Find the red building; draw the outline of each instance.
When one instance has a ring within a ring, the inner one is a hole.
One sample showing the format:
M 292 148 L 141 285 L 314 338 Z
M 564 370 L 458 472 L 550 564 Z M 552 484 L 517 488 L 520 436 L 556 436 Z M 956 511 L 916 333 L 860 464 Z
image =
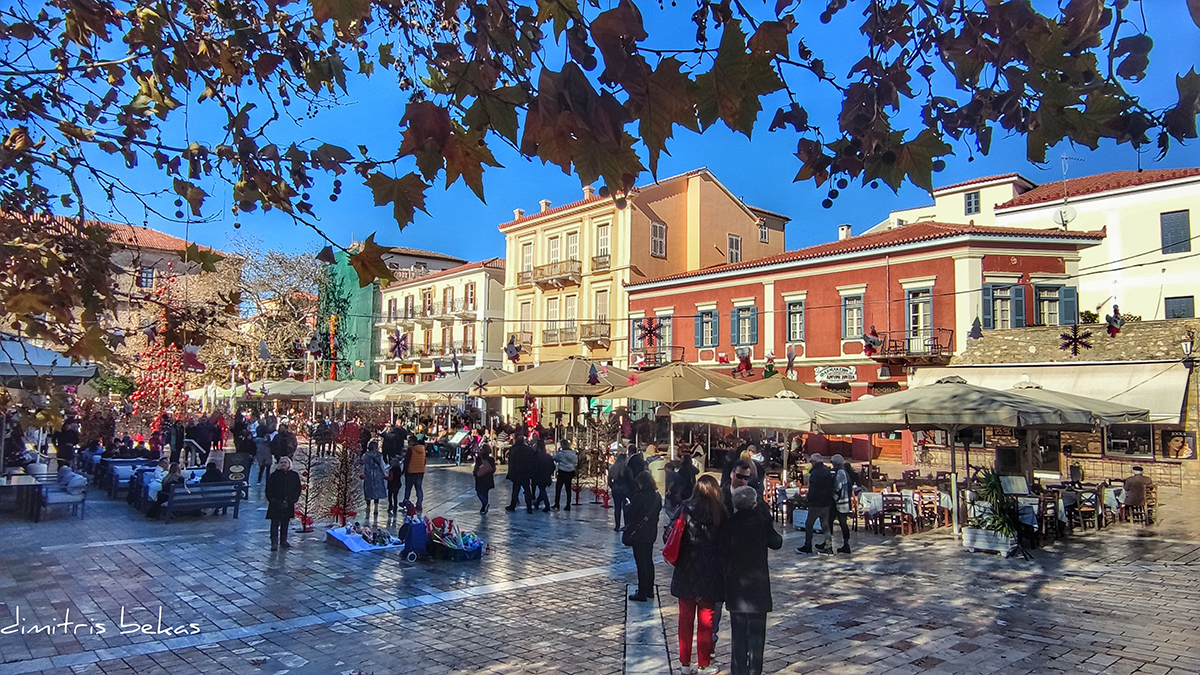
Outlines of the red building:
M 1005 228 L 923 222 L 861 236 L 850 236 L 849 226 L 842 226 L 838 241 L 739 263 L 669 276 L 628 286 L 630 321 L 636 323 L 652 316 L 663 323 L 662 340 L 649 348 L 634 335 L 630 349 L 649 364 L 681 360 L 733 371 L 742 356 L 750 356 L 753 368 L 747 379 L 759 379 L 769 360 L 778 371 L 786 371 L 789 351 L 794 356 L 795 378 L 854 398 L 903 388 L 910 367 L 946 364 L 956 351 L 963 349 L 976 319 L 981 330 L 1049 324 L 1070 325 L 1078 319 L 1076 275 L 1081 250 L 1101 243 L 1105 233 Z M 864 354 L 864 335 L 873 333 L 880 339 L 873 355 Z

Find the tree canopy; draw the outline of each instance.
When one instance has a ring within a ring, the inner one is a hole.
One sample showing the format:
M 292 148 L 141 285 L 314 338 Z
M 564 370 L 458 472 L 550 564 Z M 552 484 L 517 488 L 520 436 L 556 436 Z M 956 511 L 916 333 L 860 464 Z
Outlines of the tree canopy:
M 1154 41 L 1145 29 L 1144 0 L 1087 0 L 1035 3 L 1025 0 L 829 0 L 819 21 L 852 12 L 859 28 L 838 47 L 860 57 L 845 74 L 826 67 L 829 56 L 810 47 L 796 14 L 800 0 L 697 0 L 687 36 L 649 34 L 640 8 L 630 0 L 290 0 L 40 0 L 0 8 L 0 210 L 0 254 L 27 256 L 23 266 L 0 277 L 4 318 L 90 357 L 104 352 L 104 315 L 114 307 L 103 236 L 82 221 L 55 229 L 37 228 L 29 217 L 51 212 L 88 216 L 83 182 L 95 183 L 110 200 L 126 194 L 166 219 L 210 218 L 220 202 L 204 188 L 227 190 L 233 214 L 276 209 L 319 232 L 317 189 L 336 201 L 344 180 L 362 181 L 377 205 L 390 207 L 400 228 L 409 223 L 435 184 L 465 183 L 483 200 L 485 170 L 500 166 L 492 150 L 500 144 L 601 186 L 600 194 L 620 199 L 645 172 L 654 175 L 678 128 L 701 132 L 718 124 L 750 137 L 758 122 L 796 146 L 797 179 L 828 187 L 830 201 L 853 180 L 898 188 L 905 180 L 927 189 L 956 147 L 987 154 L 996 131 L 1024 135 L 1030 161 L 1044 162 L 1047 149 L 1064 140 L 1095 149 L 1102 139 L 1169 152 L 1173 143 L 1196 138 L 1200 75 L 1190 64 L 1179 67 L 1175 100 L 1143 102 L 1127 86 L 1145 78 Z M 355 148 L 306 137 L 297 121 L 339 104 L 354 86 L 395 87 L 407 100 L 402 111 L 377 113 L 404 130 L 399 148 L 376 148 L 368 124 Z M 385 272 L 377 245 L 351 254 L 355 270 Z M 836 116 L 809 115 L 814 99 L 841 101 Z M 157 185 L 128 179 L 138 166 L 152 167 Z M 163 193 L 174 196 L 176 212 L 160 212 Z M 1200 27 L 1200 0 L 1184 1 Z

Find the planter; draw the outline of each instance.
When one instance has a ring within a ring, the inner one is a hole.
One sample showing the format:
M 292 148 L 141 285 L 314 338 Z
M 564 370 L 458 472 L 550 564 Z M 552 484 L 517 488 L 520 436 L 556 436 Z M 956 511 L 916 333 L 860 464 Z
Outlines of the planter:
M 995 531 L 970 528 L 962 528 L 962 540 L 963 546 L 972 552 L 979 551 L 990 551 L 1000 553 L 1007 557 L 1017 548 L 1017 538 L 1007 536 Z
M 792 511 L 794 528 L 798 530 L 804 530 L 808 515 L 807 509 L 801 509 L 797 508 Z M 819 533 L 823 532 L 823 527 L 824 523 L 818 520 L 814 527 L 814 532 Z

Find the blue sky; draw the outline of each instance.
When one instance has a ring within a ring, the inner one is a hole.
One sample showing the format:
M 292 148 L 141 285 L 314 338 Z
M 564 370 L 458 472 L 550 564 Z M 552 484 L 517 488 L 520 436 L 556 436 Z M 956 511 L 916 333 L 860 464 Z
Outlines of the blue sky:
M 328 201 L 329 180 L 311 190 L 325 232 L 344 245 L 375 232 L 377 243 L 438 250 L 472 260 L 504 254 L 503 239 L 495 226 L 511 218 L 513 209 L 537 210 L 540 198 L 559 205 L 582 197 L 578 179 L 554 167 L 523 159 L 498 141 L 492 148 L 505 169 L 489 169 L 484 176 L 487 204 L 483 204 L 461 182 L 446 190 L 439 179 L 428 195 L 428 215 L 419 212 L 416 221 L 402 232 L 396 226 L 389 207 L 374 207 L 369 190 L 353 176 L 343 176 L 343 192 L 335 204 Z M 820 206 L 829 188 L 791 182 L 800 164 L 794 156 L 797 138 L 795 133 L 766 131 L 775 108 L 783 102 L 782 96 L 768 100 L 751 141 L 718 124 L 700 136 L 680 128 L 659 165 L 660 178 L 705 166 L 746 203 L 791 216 L 786 241 L 789 250 L 835 239 L 838 224 L 851 223 L 857 233 L 885 218 L 890 210 L 931 202 L 928 193 L 907 183 L 897 195 L 884 185 L 876 189 L 852 183 L 828 210 Z M 377 157 L 393 152 L 400 139 L 399 121 L 405 101 L 387 72 L 369 78 L 353 77 L 346 104 L 297 126 L 291 139 L 316 138 L 350 148 L 365 142 Z M 935 187 L 983 175 L 1018 171 L 1037 183 L 1063 178 L 1063 155 L 1079 159 L 1067 163 L 1068 177 L 1139 167 L 1138 154 L 1131 147 L 1105 143 L 1096 151 L 1062 144 L 1048 152 L 1048 165 L 1034 165 L 1025 160 L 1024 138 L 996 135 L 991 155 L 969 161 L 966 145 L 958 144 L 944 171 L 934 175 Z M 1183 0 L 1156 0 L 1146 12 L 1149 32 L 1156 40 L 1147 80 L 1131 87 L 1151 109 L 1166 108 L 1175 101 L 1175 75 L 1200 65 L 1200 29 L 1190 20 Z M 186 226 L 150 217 L 149 226 L 224 249 L 235 234 L 257 237 L 267 246 L 293 252 L 317 249 L 319 237 L 276 214 L 242 214 L 240 230 L 234 230 L 227 196 L 213 185 L 210 203 L 225 215 L 217 221 Z M 832 72 L 844 72 L 863 52 L 843 46 L 856 37 L 862 18 L 853 4 L 824 26 L 815 19 L 826 3 L 805 1 L 797 11 L 801 35 Z M 654 46 L 685 46 L 694 29 L 688 20 L 692 8 L 641 2 L 642 9 Z M 840 100 L 832 90 L 815 86 L 815 79 L 796 72 L 794 81 L 813 122 L 833 126 Z M 1175 143 L 1164 161 L 1155 162 L 1156 151 L 1150 146 L 1141 154 L 1141 168 L 1200 166 L 1200 141 L 1185 146 Z M 124 214 L 140 224 L 141 208 L 122 203 Z M 919 103 L 915 102 L 901 114 L 913 115 Z M 719 32 L 709 31 L 713 41 L 719 39 Z M 172 212 L 168 198 L 162 210 Z

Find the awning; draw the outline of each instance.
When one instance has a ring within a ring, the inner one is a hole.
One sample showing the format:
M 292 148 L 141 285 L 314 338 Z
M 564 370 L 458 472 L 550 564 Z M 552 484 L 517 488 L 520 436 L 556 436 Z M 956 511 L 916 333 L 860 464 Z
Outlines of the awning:
M 951 375 L 956 375 L 975 385 L 1001 390 L 1006 390 L 1023 381 L 1032 381 L 1049 390 L 1075 393 L 1090 397 L 1150 409 L 1150 422 L 1162 424 L 1180 424 L 1190 371 L 1183 362 L 1117 363 L 1071 363 L 1030 365 L 1026 364 L 919 368 L 910 378 L 909 387 L 924 386 Z

